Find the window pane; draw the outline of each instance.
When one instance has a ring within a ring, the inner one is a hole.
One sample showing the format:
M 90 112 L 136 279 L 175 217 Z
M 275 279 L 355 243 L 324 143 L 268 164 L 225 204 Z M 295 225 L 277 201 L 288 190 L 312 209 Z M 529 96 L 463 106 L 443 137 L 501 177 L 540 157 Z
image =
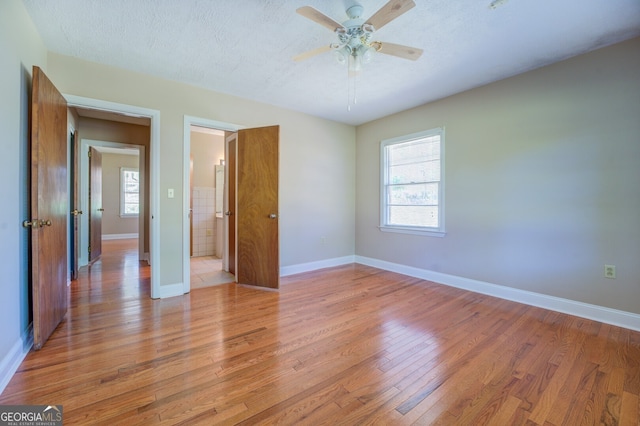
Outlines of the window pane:
M 432 160 L 427 162 L 415 162 L 392 166 L 389 167 L 388 176 L 388 183 L 391 184 L 408 183 L 429 182 L 440 181 L 440 160 Z
M 129 170 L 124 172 L 125 176 L 125 179 L 129 180 L 133 180 L 138 181 L 139 172 L 135 171 L 131 171 Z
M 139 212 L 139 205 L 137 204 L 125 204 L 124 214 L 138 214 Z
M 388 225 L 424 227 L 438 227 L 438 206 L 389 206 L 388 215 L 389 222 Z
M 388 165 L 396 165 L 421 161 L 439 160 L 440 156 L 440 136 L 431 137 L 389 146 L 388 155 Z
M 383 227 L 387 225 L 392 227 L 413 228 L 418 232 L 430 231 L 443 232 L 441 219 L 442 211 L 442 197 L 440 193 L 442 189 L 442 157 L 443 129 L 433 129 L 428 131 L 418 133 L 382 142 L 383 188 L 381 223 Z
M 139 214 L 139 193 L 140 189 L 139 178 L 139 172 L 140 171 L 122 168 L 121 171 L 121 181 L 122 185 L 121 190 L 121 214 L 128 215 L 135 215 Z
M 388 198 L 387 203 L 393 205 L 438 205 L 438 189 L 439 185 L 436 183 L 429 183 L 427 184 L 403 185 L 392 185 L 388 187 Z
M 138 204 L 139 202 L 139 194 L 137 193 L 126 193 L 125 192 L 124 197 L 125 204 Z
M 139 183 L 136 181 L 126 181 L 125 184 L 125 192 L 139 192 Z

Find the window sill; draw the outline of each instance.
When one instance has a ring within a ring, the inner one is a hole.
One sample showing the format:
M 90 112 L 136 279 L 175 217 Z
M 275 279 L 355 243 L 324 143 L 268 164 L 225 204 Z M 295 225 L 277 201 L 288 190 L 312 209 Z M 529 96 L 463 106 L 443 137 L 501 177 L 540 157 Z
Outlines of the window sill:
M 405 227 L 381 226 L 379 226 L 380 231 L 385 232 L 397 233 L 418 235 L 425 236 L 429 236 L 442 238 L 446 235 L 446 231 L 432 230 L 427 230 L 415 228 Z

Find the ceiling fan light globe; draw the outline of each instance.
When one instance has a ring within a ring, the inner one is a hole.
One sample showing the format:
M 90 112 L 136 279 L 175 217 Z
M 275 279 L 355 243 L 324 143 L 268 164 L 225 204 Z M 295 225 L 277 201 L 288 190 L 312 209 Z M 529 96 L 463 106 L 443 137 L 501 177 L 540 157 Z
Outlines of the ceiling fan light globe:
M 376 49 L 372 47 L 362 46 L 361 52 L 359 52 L 359 57 L 360 55 L 362 64 L 366 64 L 370 63 L 373 59 L 375 55 L 376 51 Z
M 336 61 L 339 65 L 345 65 L 348 61 L 348 55 L 344 50 L 344 49 L 333 50 L 333 55 Z
M 363 62 L 362 59 L 361 55 L 357 54 L 351 55 L 349 57 L 349 72 L 354 74 L 358 74 L 362 69 Z

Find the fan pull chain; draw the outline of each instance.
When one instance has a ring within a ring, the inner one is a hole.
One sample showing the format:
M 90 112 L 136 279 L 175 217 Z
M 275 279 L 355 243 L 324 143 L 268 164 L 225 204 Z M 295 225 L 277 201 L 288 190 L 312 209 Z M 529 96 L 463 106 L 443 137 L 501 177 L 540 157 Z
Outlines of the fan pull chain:
M 346 71 L 347 69 L 347 80 L 346 78 L 347 86 L 347 111 L 350 112 L 351 110 L 351 88 L 350 79 L 349 66 L 348 61 L 350 61 L 350 59 L 348 59 L 347 64 Z
M 350 54 L 347 63 L 347 84 L 348 88 L 347 93 L 347 110 L 351 112 L 351 106 L 357 104 L 357 81 L 358 71 L 355 70 L 355 63 L 356 59 Z M 352 72 L 352 67 L 354 69 Z M 353 76 L 353 81 L 351 80 Z
M 353 77 L 353 101 L 354 107 L 357 103 L 357 81 L 358 73 L 356 72 Z

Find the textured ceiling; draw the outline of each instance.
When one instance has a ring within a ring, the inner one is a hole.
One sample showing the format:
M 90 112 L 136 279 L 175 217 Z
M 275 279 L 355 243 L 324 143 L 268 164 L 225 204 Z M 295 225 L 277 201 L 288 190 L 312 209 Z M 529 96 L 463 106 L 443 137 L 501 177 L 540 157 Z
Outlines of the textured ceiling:
M 355 125 L 627 39 L 640 35 L 640 0 L 496 0 L 470 0 L 415 0 L 417 6 L 376 32 L 374 39 L 422 48 L 425 54 L 415 62 L 379 53 L 356 79 L 357 104 L 347 111 L 348 71 L 336 63 L 328 52 L 299 63 L 292 61 L 293 56 L 336 41 L 331 31 L 295 13 L 299 6 L 310 5 L 339 22 L 346 20 L 345 10 L 353 0 L 22 0 L 27 10 L 50 51 L 186 83 Z M 385 4 L 387 0 L 362 0 L 365 19 Z

